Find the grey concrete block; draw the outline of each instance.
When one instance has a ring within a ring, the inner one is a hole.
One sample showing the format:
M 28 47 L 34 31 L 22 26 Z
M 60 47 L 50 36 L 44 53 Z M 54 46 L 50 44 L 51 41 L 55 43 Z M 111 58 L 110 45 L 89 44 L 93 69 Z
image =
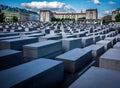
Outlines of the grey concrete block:
M 58 35 L 51 34 L 44 36 L 39 39 L 43 40 L 57 40 L 62 39 L 62 36 Z
M 65 71 L 67 72 L 74 73 L 80 69 L 83 68 L 84 65 L 89 62 L 92 61 L 92 51 L 87 51 L 83 49 L 77 48 L 74 49 L 69 51 L 56 57 L 56 60 L 59 60 L 64 62 Z
M 93 57 L 98 57 L 104 53 L 105 52 L 104 45 L 97 45 L 93 44 L 89 46 L 82 49 L 88 50 L 92 50 L 92 53 Z
M 63 80 L 64 76 L 64 70 L 63 63 L 59 61 L 52 60 L 40 58 L 40 59 L 35 60 L 18 66 L 5 70 L 0 72 L 0 83 L 1 81 L 0 86 L 2 88 L 9 88 L 13 87 L 18 88 L 52 88 L 59 84 Z
M 117 42 L 113 47 L 113 48 L 120 49 L 120 42 Z
M 90 45 L 93 44 L 93 37 L 89 36 L 91 37 L 81 37 L 82 41 L 82 47 L 85 47 Z
M 118 71 L 110 70 L 102 68 L 92 67 L 89 69 L 87 70 L 89 71 L 87 71 L 73 83 L 71 83 L 73 84 L 68 87 L 71 88 L 119 88 L 120 86 L 120 82 L 119 84 L 120 78 L 120 72 Z
M 103 40 L 105 39 L 105 35 L 100 35 L 100 39 Z
M 0 33 L 0 37 L 4 37 L 11 36 L 19 35 L 19 33 L 15 32 L 11 33 Z
M 100 67 L 110 69 L 116 70 L 120 70 L 120 49 L 114 49 L 112 48 L 110 49 L 103 54 L 100 58 L 100 62 L 99 63 Z
M 93 37 L 93 42 L 94 44 L 99 41 L 101 40 L 99 35 L 95 35 L 91 37 Z
M 20 38 L 20 36 L 9 36 L 5 37 L 0 37 L 0 42 L 2 40 L 6 40 L 11 39 Z
M 18 50 L 22 50 L 22 46 L 28 44 L 36 42 L 38 42 L 38 39 L 35 37 L 24 37 L 22 38 L 18 38 L 14 39 L 4 40 L 0 41 L 0 49 L 11 49 Z
M 8 49 L 4 49 L 6 50 L 0 50 L 0 70 L 3 70 L 17 65 L 21 64 L 23 61 L 23 55 L 21 51 L 12 50 Z
M 36 43 L 30 44 L 23 46 L 23 49 L 24 57 L 32 58 L 32 59 L 41 57 L 45 57 L 49 55 L 57 53 L 61 51 L 62 51 L 62 42 L 61 41 L 53 40 L 48 40 L 44 41 Z M 49 58 L 51 58 L 50 56 Z
M 115 37 L 108 37 L 104 39 L 110 41 L 111 41 L 112 45 L 113 45 L 117 42 Z
M 96 45 L 104 45 L 105 50 L 107 50 L 112 47 L 112 45 L 111 41 L 103 40 L 99 40 L 101 41 L 96 42 Z
M 75 48 L 81 48 L 82 47 L 81 40 L 80 38 L 65 38 L 67 39 L 62 39 L 62 46 L 64 51 L 68 51 Z

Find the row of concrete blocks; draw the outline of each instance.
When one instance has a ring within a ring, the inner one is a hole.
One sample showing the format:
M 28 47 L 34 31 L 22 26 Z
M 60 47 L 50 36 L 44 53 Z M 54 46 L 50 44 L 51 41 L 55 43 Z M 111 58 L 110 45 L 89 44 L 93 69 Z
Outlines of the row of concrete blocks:
M 37 42 L 38 42 L 38 39 L 33 37 L 25 37 L 21 38 L 14 38 L 16 39 L 12 38 L 14 39 L 9 39 L 0 41 L 0 49 L 9 49 L 22 50 L 22 46 L 26 44 Z M 83 37 L 78 39 L 76 38 L 70 38 L 72 39 L 68 38 L 62 39 L 63 43 L 63 46 L 66 48 L 68 46 L 71 44 L 73 47 L 75 43 L 74 44 L 71 42 L 77 42 L 78 40 L 79 47 L 77 48 L 82 47 L 84 47 L 89 45 L 95 43 L 100 40 L 100 36 L 93 36 L 89 37 Z M 67 51 L 71 49 L 64 49 L 66 50 L 64 51 L 68 50 Z M 67 43 L 67 46 L 66 45 Z
M 62 45 L 61 41 L 47 40 L 49 41 L 45 41 L 31 44 L 25 45 L 23 47 L 23 52 L 25 59 L 23 60 L 27 61 L 27 58 L 31 58 L 29 59 L 33 60 L 37 58 L 44 57 L 48 58 L 52 58 L 62 53 Z M 67 45 L 65 46 L 69 46 L 69 45 L 73 47 L 72 48 L 70 47 L 69 51 L 71 49 L 78 48 L 80 47 L 78 46 L 74 45 L 78 43 L 79 46 L 79 44 L 79 42 L 74 42 L 77 40 L 80 41 L 78 39 L 72 39 L 74 40 L 76 40 L 74 41 L 68 45 Z M 13 51 L 5 50 L 7 51 L 4 50 L 0 51 L 4 53 L 2 54 L 1 52 L 1 57 L 2 59 L 4 56 L 10 56 L 10 53 L 8 53 Z M 11 63 L 9 61 L 5 61 L 8 59 L 4 60 L 6 59 L 3 60 L 1 59 L 1 62 L 5 62 L 7 65 L 8 63 L 6 63 L 9 62 L 9 63 L 10 64 L 13 64 Z M 11 54 L 12 56 L 18 58 L 12 54 Z M 16 63 L 16 62 L 13 61 L 13 63 Z M 82 51 L 83 50 L 80 51 L 81 53 Z M 71 39 L 69 39 L 71 40 L 73 40 Z M 79 51 L 79 49 L 77 50 Z M 6 57 L 8 58 L 10 57 Z M 22 58 L 22 55 L 21 56 Z M 14 67 L 14 64 L 13 65 Z
M 64 47 L 65 51 L 68 51 L 75 48 L 81 48 L 80 41 L 81 43 L 81 40 L 77 38 L 71 38 L 69 39 L 65 39 L 63 42 L 63 46 L 64 46 L 62 49 L 62 45 L 61 41 L 50 40 L 36 43 L 30 44 L 23 46 L 24 61 L 34 60 L 34 59 L 42 57 L 49 58 L 53 58 L 58 55 L 62 53 L 63 52 L 62 50 Z M 100 44 L 98 47 L 97 45 L 93 45 L 86 47 L 86 50 L 93 50 L 92 52 L 94 57 L 101 55 L 104 51 L 102 46 L 99 46 L 101 45 L 103 45 L 105 48 L 105 50 L 109 49 L 114 43 L 114 41 L 116 42 L 114 38 L 110 38 L 111 41 L 102 40 L 96 43 L 96 44 Z M 1 54 L 1 58 L 3 58 L 2 56 L 2 52 Z M 7 50 L 6 52 L 6 57 L 7 55 Z M 3 62 L 4 63 L 7 63 L 5 62 L 4 61 L 3 59 Z M 14 41 L 11 45 L 13 44 L 14 45 Z M 20 44 L 18 43 L 20 42 L 16 43 L 15 44 Z M 15 48 L 13 45 L 13 49 Z M 20 47 L 15 46 L 18 48 Z M 107 39 L 109 39 L 108 37 Z M 4 52 L 5 54 L 5 51 Z M 9 53 L 8 54 L 9 56 Z
M 71 88 L 119 88 L 120 86 L 119 82 L 120 80 L 120 42 L 118 42 L 112 47 L 114 48 L 110 48 L 110 49 L 100 56 L 99 60 L 100 60 L 99 64 L 100 68 L 96 67 L 92 67 L 87 71 L 80 77 L 68 87 Z
M 40 33 L 40 31 L 31 31 L 27 32 L 19 32 L 21 33 L 15 32 L 4 32 L 0 33 L 0 37 L 5 37 L 12 36 L 16 36 L 20 35 L 20 33 L 27 35 L 29 34 Z

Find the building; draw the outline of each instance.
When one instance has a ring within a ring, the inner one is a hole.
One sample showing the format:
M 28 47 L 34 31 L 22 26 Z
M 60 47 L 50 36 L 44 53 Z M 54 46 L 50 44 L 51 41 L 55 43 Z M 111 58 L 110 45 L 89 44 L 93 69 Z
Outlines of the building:
M 97 9 L 87 9 L 86 12 L 86 19 L 98 19 L 98 14 Z
M 115 17 L 119 12 L 120 14 L 120 8 L 117 9 L 113 11 L 112 12 L 112 20 L 115 21 Z
M 104 22 L 108 22 L 112 21 L 112 16 L 111 15 L 107 15 L 107 16 L 102 17 L 102 19 Z
M 78 21 L 78 19 L 89 19 L 87 20 L 91 19 L 95 20 L 98 19 L 98 14 L 97 9 L 90 9 L 86 10 L 86 12 L 82 12 L 82 11 L 79 13 L 64 13 L 52 12 L 49 10 L 40 10 L 40 21 L 44 22 L 48 22 L 52 20 L 53 16 L 55 18 L 63 19 L 61 18 L 65 18 L 76 19 L 74 20 Z
M 51 21 L 53 17 L 53 13 L 49 10 L 40 10 L 40 21 L 43 22 L 47 22 Z
M 6 22 L 11 21 L 12 21 L 13 16 L 16 16 L 18 19 L 18 21 L 38 21 L 39 19 L 39 14 L 38 16 L 37 12 L 30 11 L 25 9 L 16 8 L 4 5 L 0 5 L 2 8 L 2 12 L 4 12 L 5 20 Z

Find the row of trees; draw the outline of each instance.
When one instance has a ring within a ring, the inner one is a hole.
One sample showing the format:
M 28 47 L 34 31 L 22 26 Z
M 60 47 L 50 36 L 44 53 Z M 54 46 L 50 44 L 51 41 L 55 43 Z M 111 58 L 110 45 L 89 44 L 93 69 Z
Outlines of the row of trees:
M 116 22 L 120 22 L 120 13 L 118 13 L 115 17 Z
M 0 23 L 6 22 L 5 21 L 5 17 L 4 13 L 0 13 Z M 12 21 L 14 22 L 18 22 L 18 17 L 16 16 L 12 16 Z
M 58 18 L 52 18 L 52 21 L 62 22 L 71 21 L 75 21 L 75 19 L 74 19 L 70 18 L 72 19 L 68 18 L 60 18 L 62 19 Z
M 5 19 L 4 13 L 0 13 L 0 23 L 2 23 L 6 20 Z

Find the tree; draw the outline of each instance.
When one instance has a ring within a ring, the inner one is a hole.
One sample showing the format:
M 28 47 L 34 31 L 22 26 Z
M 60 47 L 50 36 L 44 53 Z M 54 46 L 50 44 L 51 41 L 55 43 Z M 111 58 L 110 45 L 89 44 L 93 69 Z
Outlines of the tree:
M 13 22 L 18 22 L 18 17 L 17 16 L 13 16 L 12 19 Z
M 0 22 L 4 22 L 5 20 L 5 18 L 4 13 L 0 13 Z
M 120 22 L 120 13 L 118 13 L 115 17 L 116 22 Z

